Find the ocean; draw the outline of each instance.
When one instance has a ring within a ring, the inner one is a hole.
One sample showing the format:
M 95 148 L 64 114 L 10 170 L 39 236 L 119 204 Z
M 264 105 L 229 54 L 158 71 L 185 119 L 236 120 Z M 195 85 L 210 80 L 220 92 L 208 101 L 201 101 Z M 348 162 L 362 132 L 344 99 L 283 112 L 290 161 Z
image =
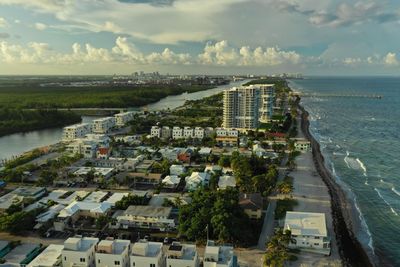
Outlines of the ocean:
M 302 98 L 301 103 L 310 114 L 310 131 L 319 142 L 328 166 L 338 181 L 345 189 L 356 204 L 361 222 L 361 226 L 356 234 L 360 241 L 378 257 L 384 256 L 385 260 L 393 266 L 400 266 L 400 109 L 400 78 L 388 77 L 312 77 L 301 80 L 290 80 L 291 89 L 306 94 Z M 372 95 L 381 95 L 382 99 L 366 97 Z

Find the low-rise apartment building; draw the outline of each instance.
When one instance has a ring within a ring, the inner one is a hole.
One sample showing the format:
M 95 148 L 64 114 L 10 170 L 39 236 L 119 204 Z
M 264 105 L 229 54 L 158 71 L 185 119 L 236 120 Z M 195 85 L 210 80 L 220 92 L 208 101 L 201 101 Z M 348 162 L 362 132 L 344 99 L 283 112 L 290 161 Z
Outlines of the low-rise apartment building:
M 291 230 L 291 240 L 289 243 L 289 248 L 296 248 L 314 252 L 326 255 L 330 255 L 330 239 L 328 236 L 328 230 L 327 232 L 325 213 L 295 212 L 287 212 L 285 219 L 284 230 Z
M 64 141 L 70 141 L 74 140 L 78 138 L 82 138 L 87 134 L 91 133 L 92 129 L 91 124 L 87 123 L 79 123 L 81 124 L 77 124 L 69 126 L 63 128 L 63 132 L 62 139 Z
M 106 240 L 101 241 L 97 244 L 95 256 L 95 261 L 96 267 L 109 267 L 114 266 L 125 267 L 129 267 L 129 256 L 131 245 L 129 240 Z
M 210 240 L 207 243 L 204 254 L 203 266 L 206 267 L 236 267 L 234 254 L 232 246 L 220 246 L 216 245 L 214 241 Z
M 124 228 L 122 229 L 135 228 L 154 229 L 156 230 L 165 231 L 169 229 L 173 229 L 176 227 L 175 220 L 171 216 L 172 207 L 164 207 L 142 206 L 129 206 L 127 210 L 119 212 L 114 215 L 116 222 L 110 225 L 111 228 Z
M 95 267 L 95 252 L 97 244 L 100 240 L 98 238 L 82 237 L 73 237 L 67 239 L 64 243 L 64 247 L 61 254 L 62 256 L 62 267 L 74 267 L 78 266 L 83 267 Z
M 123 112 L 123 113 L 119 113 L 114 115 L 116 125 L 121 127 L 126 125 L 128 122 L 133 120 L 135 112 Z
M 157 126 L 153 126 L 151 127 L 150 136 L 156 138 L 161 138 L 162 134 L 162 130 L 161 127 Z
M 173 127 L 172 132 L 172 138 L 175 139 L 180 139 L 184 138 L 183 131 L 183 129 L 179 127 L 175 127 L 177 126 Z
M 197 253 L 196 246 L 191 244 L 182 244 L 178 242 L 173 242 L 168 248 L 166 254 L 167 252 L 166 263 L 166 267 L 198 267 L 199 265 L 199 258 Z
M 163 244 L 158 242 L 149 242 L 145 240 L 140 240 L 135 243 L 132 247 L 130 258 L 130 267 L 164 267 L 165 261 L 163 251 Z
M 104 117 L 106 118 L 102 118 L 98 119 L 92 121 L 93 124 L 92 129 L 93 133 L 104 134 L 109 132 L 112 128 L 116 126 L 116 119 L 113 117 Z

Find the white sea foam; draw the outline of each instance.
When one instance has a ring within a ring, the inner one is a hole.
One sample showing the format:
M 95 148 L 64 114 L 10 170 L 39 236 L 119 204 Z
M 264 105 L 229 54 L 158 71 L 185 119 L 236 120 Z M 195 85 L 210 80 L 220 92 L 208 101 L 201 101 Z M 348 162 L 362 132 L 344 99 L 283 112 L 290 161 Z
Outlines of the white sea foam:
M 374 189 L 382 200 L 384 201 L 387 206 L 389 206 L 389 207 L 391 211 L 394 215 L 399 216 L 399 215 L 394 209 L 391 205 L 382 195 L 380 191 L 376 188 L 374 188 Z
M 400 196 L 400 192 L 395 189 L 397 188 L 393 187 L 391 189 L 396 195 Z
M 367 176 L 367 170 L 363 162 L 358 158 L 355 160 L 359 163 L 360 167 L 363 171 L 363 175 L 366 176 Z
M 375 253 L 373 243 L 372 235 L 366 222 L 360 208 L 359 207 L 356 198 L 354 198 L 354 203 L 359 215 L 359 218 L 361 222 L 362 226 L 369 238 L 368 245 L 371 249 L 374 255 L 375 255 Z

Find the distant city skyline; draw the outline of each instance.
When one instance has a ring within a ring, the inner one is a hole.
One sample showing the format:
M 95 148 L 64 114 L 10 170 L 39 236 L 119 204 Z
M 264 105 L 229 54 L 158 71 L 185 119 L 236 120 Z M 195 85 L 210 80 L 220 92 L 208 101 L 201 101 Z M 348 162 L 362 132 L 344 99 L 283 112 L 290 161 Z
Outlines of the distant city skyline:
M 139 70 L 179 74 L 268 74 L 286 72 L 299 72 L 308 75 L 398 75 L 400 68 L 400 33 L 400 3 L 393 0 L 340 1 L 336 0 L 136 0 L 91 0 L 79 1 L 57 0 L 0 0 L 0 75 L 25 74 L 39 75 L 56 74 L 72 75 L 77 74 L 89 75 L 98 74 L 129 74 Z

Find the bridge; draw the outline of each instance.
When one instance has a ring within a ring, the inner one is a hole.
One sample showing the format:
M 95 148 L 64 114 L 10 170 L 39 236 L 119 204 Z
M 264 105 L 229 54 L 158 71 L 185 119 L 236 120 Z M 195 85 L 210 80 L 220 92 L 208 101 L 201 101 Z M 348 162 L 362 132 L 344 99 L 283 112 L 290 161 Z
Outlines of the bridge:
M 331 94 L 311 93 L 303 93 L 297 92 L 293 94 L 300 96 L 301 97 L 310 97 L 329 98 L 337 97 L 344 98 L 363 98 L 378 99 L 382 99 L 383 97 L 382 95 L 374 94 L 345 94 L 335 93 Z

